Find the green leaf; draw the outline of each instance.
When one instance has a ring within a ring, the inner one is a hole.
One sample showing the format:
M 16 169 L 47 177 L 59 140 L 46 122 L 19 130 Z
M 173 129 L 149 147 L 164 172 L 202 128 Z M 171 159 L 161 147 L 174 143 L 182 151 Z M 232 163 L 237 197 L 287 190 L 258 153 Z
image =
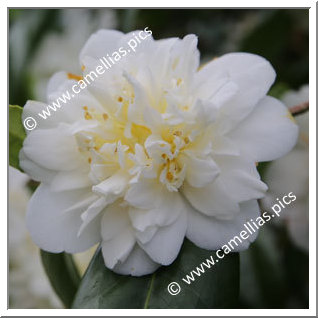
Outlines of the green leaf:
M 278 99 L 280 99 L 290 88 L 286 83 L 278 82 L 280 83 L 276 83 L 274 86 L 273 85 L 268 93 L 268 95 L 269 95 Z
M 66 308 L 70 308 L 79 285 L 80 281 L 80 276 L 70 254 L 62 253 L 57 254 L 48 252 L 41 250 L 41 257 L 44 268 L 52 286 L 56 293 L 64 304 Z
M 21 170 L 19 166 L 19 152 L 23 145 L 23 141 L 26 135 L 21 119 L 22 113 L 23 108 L 19 106 L 15 106 L 9 105 L 9 163 L 11 166 Z
M 188 274 L 208 258 L 212 255 L 216 259 L 213 252 L 201 249 L 197 247 L 186 239 L 177 260 L 172 265 L 158 269 L 154 274 L 141 277 L 137 277 L 125 276 L 116 274 L 105 267 L 101 251 L 97 250 L 83 278 L 74 301 L 73 308 L 193 308 L 236 308 L 239 290 L 239 255 L 236 253 L 230 253 L 209 269 L 203 267 L 206 272 L 199 277 L 194 276 L 196 280 L 189 285 L 182 280 Z M 181 288 L 181 292 L 175 296 L 168 293 L 167 286 L 172 282 L 177 282 Z
M 240 293 L 241 301 L 243 301 L 243 308 L 285 308 L 288 291 L 284 285 L 283 277 L 287 267 L 282 263 L 282 249 L 277 243 L 277 239 L 274 227 L 269 224 L 261 227 L 257 240 L 247 250 L 240 253 L 241 270 L 240 281 Z M 253 293 L 249 292 L 253 289 Z

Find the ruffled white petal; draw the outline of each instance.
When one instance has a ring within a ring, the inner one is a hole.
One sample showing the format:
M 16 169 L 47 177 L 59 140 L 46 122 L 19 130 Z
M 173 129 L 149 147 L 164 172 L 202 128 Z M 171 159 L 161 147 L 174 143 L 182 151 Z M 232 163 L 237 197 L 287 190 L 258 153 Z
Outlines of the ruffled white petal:
M 34 193 L 28 205 L 26 219 L 27 227 L 34 242 L 41 248 L 48 251 L 56 253 L 62 252 L 75 253 L 84 251 L 95 244 L 100 241 L 100 219 L 96 218 L 97 219 L 90 223 L 80 237 L 77 235 L 82 222 L 81 214 L 89 205 L 80 206 L 76 209 L 69 211 L 65 211 L 77 202 L 85 201 L 90 193 L 89 189 L 78 190 L 74 191 L 52 192 L 47 185 L 41 184 Z
M 190 186 L 189 184 L 185 183 L 182 189 L 182 192 L 194 208 L 205 214 L 209 216 L 216 216 L 220 218 L 232 218 L 240 211 L 239 207 L 238 202 L 233 199 L 227 191 L 223 184 L 217 179 L 212 183 L 204 187 L 200 188 L 195 188 Z
M 141 231 L 135 230 L 135 236 L 138 242 L 139 242 L 142 244 L 144 244 L 150 241 L 156 233 L 158 231 L 158 227 L 156 226 L 150 226 L 145 229 L 146 230 Z
M 101 197 L 93 202 L 87 209 L 84 213 L 81 214 L 81 218 L 83 221 L 79 230 L 78 235 L 80 236 L 83 232 L 86 227 L 98 216 L 107 205 L 107 202 L 105 198 L 103 197 Z
M 129 177 L 128 173 L 120 170 L 119 171 L 99 184 L 92 187 L 92 191 L 100 195 L 103 195 L 106 199 L 109 204 L 114 202 L 115 200 L 123 195 L 125 190 L 128 185 Z
M 216 161 L 221 171 L 218 181 L 222 184 L 224 188 L 230 197 L 237 202 L 241 202 L 264 197 L 267 188 L 266 184 L 261 181 L 255 163 L 246 159 L 236 156 L 217 156 Z
M 187 214 L 183 211 L 174 223 L 170 225 L 159 228 L 156 232 L 151 240 L 144 244 L 143 245 L 140 241 L 139 244 L 144 251 L 150 256 L 152 260 L 163 265 L 169 265 L 174 261 L 178 254 L 182 245 L 186 231 L 187 227 Z
M 112 240 L 103 241 L 101 245 L 102 247 L 102 251 L 105 263 L 108 268 L 113 269 L 118 264 L 124 263 L 131 252 L 135 244 L 134 233 L 129 227 L 127 229 L 111 239 Z
M 32 179 L 36 181 L 48 183 L 53 179 L 56 174 L 56 172 L 42 167 L 31 160 L 25 155 L 23 148 L 22 148 L 19 153 L 19 164 L 20 166 Z
M 49 97 L 50 95 L 63 90 L 61 89 L 65 84 L 65 83 L 69 81 L 69 79 L 66 72 L 62 71 L 60 71 L 53 74 L 48 83 L 47 88 L 47 96 Z
M 77 170 L 58 172 L 52 179 L 50 184 L 53 191 L 64 191 L 77 189 L 90 187 L 92 184 L 91 180 L 88 175 L 88 171 L 84 169 L 81 169 L 81 171 L 77 171 Z
M 132 224 L 134 228 L 140 231 L 144 231 L 147 227 L 154 226 L 165 226 L 169 225 L 175 221 L 182 212 L 183 206 L 183 200 L 179 193 L 171 192 L 166 190 L 161 193 L 157 193 L 158 204 L 151 209 L 147 210 L 134 207 L 129 207 L 129 214 Z
M 193 187 L 199 187 L 197 188 L 203 187 L 212 182 L 220 173 L 220 171 L 218 167 L 211 157 L 203 158 L 201 159 L 189 154 L 190 155 L 182 156 L 181 160 L 186 166 L 186 181 Z
M 52 113 L 52 116 L 46 116 L 46 119 L 44 119 L 38 114 L 40 113 L 43 117 L 43 111 L 49 112 L 47 111 L 48 104 L 36 101 L 28 100 L 24 107 L 23 108 L 22 119 L 22 123 L 27 117 L 31 117 L 35 119 L 37 124 L 35 130 L 29 131 L 31 130 L 25 130 L 28 136 L 31 132 L 34 133 L 34 131 L 39 130 L 53 128 L 57 127 L 60 123 L 65 121 L 65 118 L 59 108 L 56 112 L 54 110 L 50 110 L 50 113 Z
M 149 210 L 155 208 L 159 206 L 162 198 L 162 194 L 164 190 L 163 186 L 156 181 L 158 180 L 148 179 L 143 179 L 136 183 L 131 184 L 125 195 L 125 200 L 131 205 L 137 208 L 142 209 Z
M 199 247 L 210 250 L 216 250 L 220 248 L 235 236 L 238 236 L 242 230 L 247 231 L 243 224 L 252 219 L 255 220 L 260 214 L 259 206 L 256 200 L 252 200 L 240 204 L 240 212 L 233 220 L 222 220 L 204 215 L 194 209 L 190 205 L 187 206 L 188 218 L 188 225 L 186 237 Z M 257 236 L 257 232 L 253 232 L 246 240 L 242 240 L 242 244 L 236 247 L 234 251 L 241 251 L 248 248 L 249 244 L 255 240 Z
M 78 147 L 75 139 L 67 127 L 61 124 L 57 129 L 35 130 L 24 139 L 23 150 L 26 156 L 40 166 L 50 170 L 65 171 L 79 168 L 83 163 L 78 151 Z
M 94 111 L 101 114 L 105 112 L 104 108 L 94 95 L 89 92 L 91 91 L 87 88 L 93 84 L 88 85 L 86 81 L 87 87 L 83 88 L 83 80 L 79 83 L 78 79 L 74 79 L 72 74 L 64 72 L 58 72 L 52 77 L 47 90 L 47 99 L 51 116 L 47 117 L 47 119 L 39 119 L 40 122 L 45 121 L 54 117 L 57 117 L 59 121 L 57 123 L 63 122 L 71 124 L 81 122 L 85 123 L 84 117 L 85 115 L 84 107 L 88 107 L 88 110 L 94 109 Z M 56 109 L 55 112 L 52 107 Z
M 160 265 L 151 260 L 151 258 L 136 244 L 133 250 L 128 257 L 125 262 L 121 264 L 117 264 L 113 269 L 114 272 L 120 274 L 124 275 L 141 276 L 153 273 Z
M 123 33 L 119 31 L 115 30 L 108 30 L 102 29 L 91 35 L 82 49 L 80 53 L 80 60 L 83 66 L 83 60 L 86 56 L 91 57 L 97 59 L 101 58 L 109 54 L 111 55 L 114 51 L 118 50 L 118 41 L 123 37 Z
M 237 144 L 244 156 L 257 162 L 274 160 L 284 155 L 292 149 L 297 141 L 298 133 L 298 128 L 286 107 L 278 100 L 272 97 L 267 96 L 262 99 L 251 114 L 234 130 L 230 134 L 231 139 Z
M 213 60 L 202 68 L 197 74 L 196 83 L 197 93 L 199 97 L 207 98 L 213 102 L 215 97 L 215 103 L 222 107 L 222 111 L 225 120 L 220 119 L 220 123 L 222 130 L 226 131 L 237 124 L 241 120 L 249 114 L 255 106 L 259 100 L 263 98 L 273 83 L 276 75 L 274 70 L 267 60 L 257 55 L 246 53 L 230 53 Z M 237 88 L 237 94 L 232 94 L 232 98 L 228 100 L 224 97 L 221 98 L 220 94 L 228 95 L 228 82 L 232 82 Z M 226 103 L 219 103 L 223 101 Z
M 128 214 L 128 208 L 124 206 L 120 200 L 117 200 L 116 202 L 108 206 L 105 210 L 102 217 L 101 226 L 101 233 L 103 241 L 107 241 L 111 240 L 121 233 L 127 229 L 131 227 L 130 220 Z

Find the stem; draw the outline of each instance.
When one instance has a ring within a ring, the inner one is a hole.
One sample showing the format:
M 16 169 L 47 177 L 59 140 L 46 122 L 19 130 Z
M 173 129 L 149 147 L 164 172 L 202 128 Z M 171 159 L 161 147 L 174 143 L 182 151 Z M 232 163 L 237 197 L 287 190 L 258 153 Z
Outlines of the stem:
M 294 106 L 289 109 L 289 110 L 293 116 L 296 116 L 306 112 L 309 111 L 309 101 L 305 102 L 304 102 Z

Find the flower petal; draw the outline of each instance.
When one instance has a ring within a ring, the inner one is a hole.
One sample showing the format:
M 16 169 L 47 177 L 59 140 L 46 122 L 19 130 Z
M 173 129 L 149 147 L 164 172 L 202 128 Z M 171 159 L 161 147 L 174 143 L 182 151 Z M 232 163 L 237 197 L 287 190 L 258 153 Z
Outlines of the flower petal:
M 114 203 L 108 206 L 103 214 L 101 222 L 101 234 L 104 242 L 112 239 L 120 233 L 124 232 L 127 228 L 131 227 L 132 229 L 128 213 L 128 208 L 122 205 L 119 200 Z
M 90 36 L 80 53 L 80 60 L 82 64 L 83 59 L 87 56 L 97 59 L 101 58 L 118 50 L 117 43 L 125 35 L 121 32 L 116 30 L 109 30 L 101 29 L 95 33 Z
M 235 129 L 230 134 L 230 136 L 234 142 L 236 142 L 242 153 L 248 158 L 250 158 L 256 162 L 274 160 L 288 153 L 294 146 L 297 140 L 298 134 L 298 128 L 286 107 L 279 101 L 272 97 L 267 96 L 261 100 L 252 113 Z
M 129 214 L 132 224 L 134 228 L 140 231 L 144 231 L 147 227 L 154 226 L 165 226 L 169 225 L 174 222 L 182 211 L 183 207 L 183 200 L 179 194 L 175 192 L 170 192 L 166 190 L 161 193 L 157 193 L 157 197 L 160 201 L 158 205 L 152 209 L 146 210 L 133 207 L 130 207 Z
M 103 256 L 105 263 L 108 268 L 113 269 L 118 264 L 124 263 L 131 252 L 135 244 L 135 240 L 134 235 L 132 229 L 128 228 L 126 230 L 118 234 L 110 240 L 104 241 L 101 243 Z
M 106 199 L 103 197 L 101 197 L 93 202 L 88 208 L 86 211 L 81 214 L 81 218 L 83 221 L 83 222 L 78 232 L 78 236 L 80 236 L 83 232 L 86 227 L 99 215 L 106 206 L 107 204 Z
M 47 88 L 47 96 L 49 96 L 52 94 L 57 92 L 58 91 L 62 91 L 61 88 L 65 83 L 65 82 L 69 81 L 69 79 L 66 72 L 62 71 L 60 71 L 53 74 L 48 83 Z
M 52 116 L 46 116 L 46 119 L 39 117 L 39 113 L 43 115 L 43 111 L 47 111 L 48 104 L 36 101 L 28 100 L 24 106 L 23 108 L 22 119 L 22 123 L 28 117 L 33 117 L 36 121 L 37 125 L 35 129 L 38 130 L 47 129 L 57 127 L 60 123 L 65 121 L 65 119 L 63 115 L 59 110 L 55 112 L 54 110 L 50 110 L 50 115 L 52 112 Z M 29 133 L 34 133 L 35 130 L 29 131 L 31 130 L 26 130 L 27 135 L 31 134 Z
M 172 68 L 175 74 L 186 81 L 191 80 L 194 73 L 199 67 L 199 58 L 200 54 L 197 48 L 198 41 L 197 36 L 193 34 L 188 34 L 183 39 L 176 42 L 173 44 L 170 54 L 171 58 L 170 60 L 171 64 L 171 68 Z
M 48 183 L 49 182 L 53 179 L 56 174 L 56 172 L 42 167 L 31 160 L 25 155 L 23 148 L 20 150 L 19 157 L 19 162 L 20 166 L 23 170 L 25 172 L 35 181 L 44 182 Z
M 160 265 L 152 261 L 150 257 L 136 244 L 134 248 L 125 262 L 121 264 L 117 264 L 113 269 L 114 272 L 120 274 L 124 275 L 141 276 L 153 273 Z
M 80 171 L 76 170 L 59 172 L 54 176 L 50 183 L 52 192 L 53 191 L 62 191 L 78 189 L 82 188 L 86 188 L 92 186 L 92 183 L 88 175 L 88 171 L 86 171 L 83 169 Z
M 84 251 L 101 240 L 99 228 L 100 222 L 98 218 L 89 224 L 80 237 L 78 237 L 78 232 L 82 222 L 81 215 L 87 207 L 87 206 L 76 209 L 72 209 L 72 211 L 64 212 L 71 206 L 81 201 L 85 201 L 91 192 L 87 189 L 73 191 L 57 192 L 52 192 L 47 185 L 41 184 L 34 193 L 28 204 L 26 221 L 28 229 L 34 242 L 41 248 L 48 251 L 56 253 L 62 252 L 75 253 Z
M 182 192 L 189 201 L 194 208 L 205 214 L 209 216 L 216 216 L 220 218 L 231 218 L 239 212 L 239 206 L 237 202 L 233 199 L 227 191 L 222 183 L 217 179 L 213 183 L 201 188 L 195 188 L 190 186 L 189 184 L 185 183 L 182 189 Z
M 259 207 L 256 200 L 252 200 L 240 204 L 240 212 L 233 220 L 220 220 L 216 218 L 206 216 L 195 210 L 189 205 L 187 206 L 188 216 L 188 225 L 186 237 L 199 247 L 210 250 L 216 250 L 220 248 L 235 236 L 238 236 L 242 230 L 246 230 L 244 224 L 252 218 L 255 220 L 260 214 Z M 248 239 L 244 240 L 236 247 L 235 251 L 245 250 L 249 245 L 252 242 L 256 239 L 257 233 L 251 233 Z
M 144 244 L 148 242 L 152 239 L 156 232 L 157 232 L 158 228 L 157 226 L 149 226 L 143 231 L 141 231 L 135 230 L 135 235 L 138 241 L 142 244 Z
M 223 100 L 227 103 L 223 105 L 222 109 L 227 125 L 223 124 L 223 129 L 226 130 L 234 125 L 247 116 L 255 106 L 260 99 L 263 98 L 273 83 L 276 75 L 274 70 L 267 60 L 257 55 L 246 53 L 230 53 L 213 60 L 202 68 L 198 73 L 196 81 L 199 97 L 209 98 L 214 103 L 214 95 L 217 101 Z M 236 94 L 232 95 L 232 99 L 228 101 L 224 98 L 219 98 L 221 88 L 224 87 L 224 92 L 228 94 L 227 82 L 232 82 L 231 87 L 236 84 L 238 90 Z
M 72 170 L 80 167 L 83 162 L 78 154 L 78 150 L 76 141 L 73 135 L 71 134 L 66 126 L 61 124 L 58 129 L 44 129 L 35 130 L 24 139 L 23 150 L 26 156 L 40 166 L 52 170 L 63 171 Z
M 182 162 L 186 165 L 186 181 L 193 187 L 201 188 L 212 182 L 219 174 L 220 170 L 212 158 L 208 157 L 203 159 L 194 156 L 190 154 L 185 155 L 180 158 Z
M 157 180 L 149 179 L 142 179 L 135 183 L 131 184 L 125 195 L 125 200 L 131 205 L 137 208 L 148 210 L 155 208 L 159 205 L 162 195 L 163 190 L 163 186 L 158 183 Z
M 250 201 L 248 200 L 263 198 L 268 188 L 265 183 L 261 181 L 258 171 L 257 171 L 255 163 L 237 156 L 215 156 L 215 160 L 220 168 L 221 172 L 218 180 L 223 186 L 226 191 L 231 198 L 237 202 Z
M 150 256 L 152 260 L 163 265 L 169 265 L 174 261 L 178 254 L 182 245 L 185 235 L 187 227 L 187 214 L 183 212 L 173 224 L 159 228 L 153 237 L 148 243 L 142 244 L 140 241 L 138 242 L 141 248 Z
M 99 184 L 92 187 L 93 192 L 97 193 L 106 197 L 108 203 L 112 203 L 113 202 L 123 194 L 128 184 L 129 178 L 129 174 L 123 171 L 119 170 L 119 171 Z
M 49 109 L 45 108 L 52 115 L 47 117 L 47 119 L 40 121 L 46 121 L 46 120 L 57 116 L 59 120 L 58 122 L 73 123 L 77 124 L 81 122 L 85 123 L 84 117 L 85 113 L 83 107 L 87 107 L 89 111 L 93 109 L 99 113 L 104 113 L 104 108 L 94 95 L 87 89 L 79 89 L 83 85 L 71 77 L 72 74 L 64 72 L 57 72 L 51 79 L 47 91 L 47 100 L 49 105 Z

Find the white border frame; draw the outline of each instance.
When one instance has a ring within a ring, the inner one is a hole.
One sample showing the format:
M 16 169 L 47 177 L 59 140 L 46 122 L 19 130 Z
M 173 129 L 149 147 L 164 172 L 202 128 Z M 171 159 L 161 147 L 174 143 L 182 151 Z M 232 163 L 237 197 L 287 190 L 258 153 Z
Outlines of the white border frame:
M 195 8 L 205 7 L 220 8 L 248 8 L 309 8 L 309 21 L 310 39 L 309 50 L 310 72 L 309 80 L 310 104 L 310 136 L 309 140 L 310 174 L 309 190 L 310 206 L 310 221 L 309 270 L 310 280 L 309 309 L 189 309 L 151 309 L 147 310 L 137 309 L 50 309 L 7 309 L 8 290 L 7 283 L 8 262 L 3 260 L 0 264 L 0 274 L 2 284 L 0 288 L 0 314 L 8 316 L 105 316 L 111 315 L 116 316 L 124 315 L 135 316 L 160 316 L 164 315 L 175 316 L 224 316 L 228 315 L 245 316 L 316 316 L 316 106 L 316 13 L 317 5 L 315 1 L 276 0 L 260 1 L 240 1 L 240 6 L 237 6 L 238 2 L 234 0 L 211 1 L 195 0 Z M 6 204 L 1 213 L 0 232 L 1 237 L 0 241 L 2 254 L 7 255 L 7 213 L 7 184 L 3 179 L 1 187 L 1 202 Z M 0 17 L 2 40 L 7 39 L 8 25 L 8 8 L 17 7 L 26 8 L 24 2 L 20 0 L 6 1 L 4 7 L 2 4 Z M 143 0 L 134 0 L 134 7 L 156 7 L 175 7 L 194 7 L 190 2 L 170 0 L 163 0 L 156 2 L 151 2 Z M 40 8 L 59 7 L 82 7 L 82 3 L 66 0 L 59 0 L 43 2 L 39 0 L 27 0 L 28 7 Z M 0 88 L 2 100 L 8 94 L 8 74 L 7 53 L 3 48 L 0 53 L 2 75 Z M 5 100 L 1 108 L 1 127 L 3 131 L 0 136 L 2 145 L 8 144 L 7 135 L 7 116 L 5 105 L 9 101 Z M 132 7 L 129 1 L 118 0 L 116 1 L 107 1 L 108 7 Z M 105 2 L 101 0 L 90 0 L 87 8 L 104 7 Z M 0 157 L 2 169 L 8 165 L 7 159 L 3 155 Z

